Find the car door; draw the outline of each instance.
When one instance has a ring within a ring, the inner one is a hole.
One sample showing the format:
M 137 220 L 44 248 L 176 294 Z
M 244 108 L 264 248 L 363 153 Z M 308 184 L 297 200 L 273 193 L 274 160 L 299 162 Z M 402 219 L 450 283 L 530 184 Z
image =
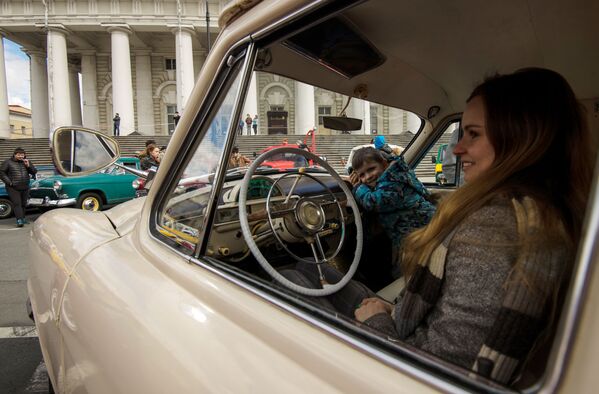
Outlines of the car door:
M 105 176 L 103 181 L 106 198 L 109 204 L 113 204 L 128 200 L 135 197 L 135 190 L 132 185 L 133 180 L 134 180 L 138 177 L 121 168 L 115 166 L 110 173 Z

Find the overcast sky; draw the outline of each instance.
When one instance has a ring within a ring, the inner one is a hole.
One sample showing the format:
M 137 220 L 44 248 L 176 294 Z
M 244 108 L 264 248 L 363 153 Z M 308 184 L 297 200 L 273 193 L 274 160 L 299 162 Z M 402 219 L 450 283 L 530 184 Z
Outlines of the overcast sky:
M 14 104 L 21 105 L 27 108 L 31 108 L 30 99 L 30 74 L 29 59 L 27 55 L 21 51 L 19 46 L 11 41 L 4 39 L 4 52 L 6 71 L 6 75 L 8 95 L 8 104 Z

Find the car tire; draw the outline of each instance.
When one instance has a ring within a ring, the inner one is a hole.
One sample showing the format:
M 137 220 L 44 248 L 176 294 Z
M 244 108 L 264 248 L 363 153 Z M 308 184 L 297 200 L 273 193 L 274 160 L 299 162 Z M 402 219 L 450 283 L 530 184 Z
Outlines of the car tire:
M 102 202 L 102 198 L 98 194 L 94 193 L 85 193 L 80 196 L 77 201 L 77 208 L 84 210 L 91 211 L 101 211 L 103 206 Z
M 9 217 L 13 215 L 13 207 L 12 202 L 8 199 L 4 198 L 0 198 L 0 219 L 4 219 Z

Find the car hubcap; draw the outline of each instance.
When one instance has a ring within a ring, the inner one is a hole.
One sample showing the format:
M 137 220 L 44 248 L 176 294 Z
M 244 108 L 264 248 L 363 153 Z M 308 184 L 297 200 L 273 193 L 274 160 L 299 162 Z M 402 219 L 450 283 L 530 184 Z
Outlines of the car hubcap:
M 10 210 L 10 206 L 9 208 L 8 204 L 2 203 L 0 203 L 0 216 L 4 216 L 7 215 Z
M 82 208 L 83 210 L 94 211 L 98 211 L 99 209 L 99 202 L 96 198 L 92 197 L 87 197 L 82 203 Z

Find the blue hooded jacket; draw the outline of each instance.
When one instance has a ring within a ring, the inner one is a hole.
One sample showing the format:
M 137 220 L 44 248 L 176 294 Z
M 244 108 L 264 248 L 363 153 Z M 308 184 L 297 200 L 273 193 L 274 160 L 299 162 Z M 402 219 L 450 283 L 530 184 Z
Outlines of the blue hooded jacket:
M 418 179 L 401 156 L 394 158 L 388 167 L 378 179 L 374 189 L 362 183 L 354 187 L 354 195 L 359 204 L 367 211 L 377 212 L 380 223 L 391 240 L 394 247 L 399 248 L 401 242 L 405 236 L 414 230 L 428 224 L 435 212 L 436 207 L 426 198 L 431 194 Z

